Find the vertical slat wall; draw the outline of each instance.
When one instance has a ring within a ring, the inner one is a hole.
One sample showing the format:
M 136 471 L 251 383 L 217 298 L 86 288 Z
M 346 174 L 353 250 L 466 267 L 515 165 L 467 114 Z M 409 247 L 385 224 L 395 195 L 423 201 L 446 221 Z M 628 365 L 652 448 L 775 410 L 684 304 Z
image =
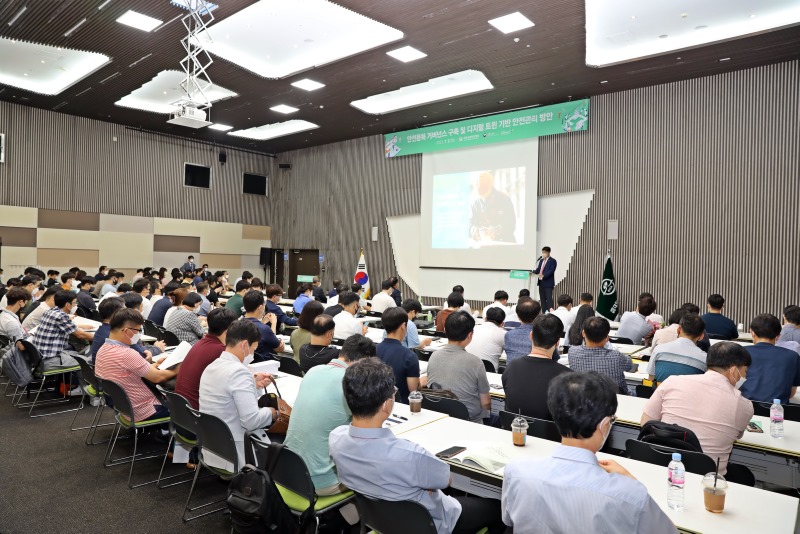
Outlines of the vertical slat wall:
M 728 313 L 744 324 L 759 312 L 779 315 L 786 304 L 800 303 L 800 65 L 797 61 L 602 96 L 591 99 L 590 132 L 540 138 L 539 195 L 593 188 L 596 193 L 566 279 L 556 289 L 556 294 L 597 293 L 607 246 L 607 220 L 619 219 L 619 240 L 610 242 L 622 309 L 632 309 L 641 290 L 653 293 L 664 316 L 684 302 L 694 302 L 703 307 L 710 291 L 726 296 Z
M 242 172 L 271 174 L 273 159 L 267 156 L 226 149 L 227 163 L 223 165 L 218 162 L 219 149 L 187 140 L 182 140 L 128 130 L 119 125 L 0 101 L 0 133 L 6 133 L 6 164 L 0 164 L 0 204 L 89 212 L 268 225 L 271 218 L 271 203 L 268 198 L 242 194 Z M 210 190 L 184 187 L 183 182 L 183 162 L 212 166 L 212 186 Z

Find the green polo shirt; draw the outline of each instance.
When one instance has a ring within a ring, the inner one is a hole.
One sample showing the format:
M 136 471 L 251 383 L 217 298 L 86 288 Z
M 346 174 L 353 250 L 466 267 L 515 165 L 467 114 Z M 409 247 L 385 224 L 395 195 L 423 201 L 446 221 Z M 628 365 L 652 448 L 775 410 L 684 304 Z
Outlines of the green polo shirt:
M 225 307 L 232 310 L 236 313 L 237 317 L 241 317 L 243 314 L 242 308 L 243 306 L 243 297 L 237 293 L 230 297 L 226 303 Z
M 351 422 L 352 417 L 345 400 L 342 388 L 342 381 L 348 364 L 336 359 L 327 364 L 313 367 L 304 376 L 293 407 L 285 443 L 289 448 L 301 456 L 305 462 L 315 487 L 319 489 L 333 486 L 339 482 L 333 461 L 330 457 L 328 441 L 330 432 L 338 426 L 347 425 Z

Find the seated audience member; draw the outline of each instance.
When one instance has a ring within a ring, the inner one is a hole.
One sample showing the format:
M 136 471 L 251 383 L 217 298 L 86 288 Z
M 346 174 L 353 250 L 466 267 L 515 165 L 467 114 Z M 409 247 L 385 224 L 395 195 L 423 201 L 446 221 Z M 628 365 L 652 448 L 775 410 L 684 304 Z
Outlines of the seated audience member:
M 511 309 L 508 305 L 508 301 L 509 297 L 507 292 L 502 290 L 497 290 L 494 295 L 494 300 L 492 304 L 490 304 L 483 308 L 481 316 L 486 319 L 487 311 L 492 308 L 498 308 L 504 311 L 504 317 L 511 314 Z
M 10 287 L 19 287 L 27 291 L 30 297 L 26 304 L 30 305 L 32 301 L 38 300 L 43 292 L 40 288 L 40 279 L 33 275 L 26 275 L 21 280 L 17 279 L 9 280 L 8 285 Z M 7 298 L 5 294 L 0 300 L 0 309 L 5 309 L 7 304 Z M 20 317 L 24 319 L 24 309 L 20 311 Z
M 399 289 L 399 280 L 396 276 L 392 276 L 390 280 L 392 284 L 392 289 L 391 296 L 395 302 L 395 305 L 398 307 L 402 305 L 402 295 Z
M 136 282 L 138 280 L 143 278 L 144 276 L 144 269 L 140 268 L 138 269 L 137 269 L 135 274 L 132 279 L 132 282 Z
M 14 341 L 26 337 L 27 333 L 20 320 L 18 314 L 19 310 L 22 309 L 31 298 L 30 292 L 21 287 L 13 287 L 5 294 L 6 302 L 6 306 L 0 310 L 0 335 L 5 336 L 10 341 Z
M 521 325 L 505 334 L 505 350 L 509 364 L 516 359 L 524 357 L 531 353 L 531 335 L 532 323 L 540 313 L 541 309 L 540 303 L 528 297 L 520 298 L 516 308 L 516 313 Z
M 484 319 L 484 323 L 475 327 L 473 334 L 472 340 L 466 348 L 467 352 L 476 356 L 482 360 L 490 361 L 496 373 L 498 369 L 500 358 L 505 346 L 505 339 L 506 331 L 503 326 L 505 315 L 505 310 L 501 307 L 487 307 Z
M 581 346 L 571 347 L 568 356 L 570 368 L 576 371 L 595 371 L 607 376 L 617 385 L 619 394 L 628 394 L 627 384 L 625 380 L 624 372 L 632 370 L 632 358 L 612 348 L 607 348 L 610 325 L 604 317 L 591 317 L 584 322 L 583 331 L 584 342 Z
M 596 455 L 606 441 L 616 418 L 617 398 L 613 381 L 596 372 L 575 372 L 557 377 L 552 381 L 547 394 L 547 404 L 562 438 L 561 444 L 547 458 L 526 458 L 511 461 L 505 468 L 502 495 L 502 513 L 505 524 L 513 527 L 515 533 L 538 532 L 539 526 L 546 525 L 549 533 L 573 533 L 585 531 L 588 524 L 592 533 L 613 534 L 622 532 L 655 534 L 678 533 L 671 521 L 649 494 L 647 488 L 613 459 L 598 460 Z
M 166 318 L 164 326 L 167 330 L 173 332 L 181 342 L 187 342 L 192 345 L 198 341 L 205 335 L 205 331 L 196 313 L 200 305 L 201 301 L 200 296 L 196 293 L 188 293 Z
M 433 353 L 429 360 L 427 371 L 429 385 L 436 383 L 444 389 L 452 391 L 467 408 L 471 422 L 482 423 L 486 418 L 492 424 L 494 420 L 490 417 L 491 401 L 487 376 L 484 366 L 480 360 L 466 352 L 465 348 L 472 340 L 475 320 L 468 312 L 457 311 L 447 317 L 446 327 L 448 334 L 448 344 Z
M 452 288 L 452 293 L 457 293 L 461 295 L 462 299 L 464 298 L 464 287 L 460 285 L 457 285 Z M 472 314 L 471 308 L 468 303 L 467 304 L 465 299 L 464 302 L 461 306 L 460 309 L 467 312 L 467 313 Z M 443 304 L 443 308 L 449 307 L 448 301 L 446 299 Z
M 568 331 L 565 340 L 565 344 L 569 347 L 583 345 L 583 329 L 585 321 L 596 316 L 595 311 L 589 303 L 578 307 L 579 312 L 575 315 L 573 324 Z
M 647 370 L 651 380 L 661 383 L 671 375 L 698 374 L 706 373 L 707 367 L 706 362 L 707 354 L 695 345 L 704 336 L 705 326 L 703 319 L 695 313 L 684 313 L 677 330 L 678 339 L 667 343 L 662 343 L 652 350 Z
M 49 288 L 55 285 L 59 284 L 58 280 L 60 272 L 56 270 L 48 270 L 47 273 L 46 287 Z
M 243 301 L 244 296 L 251 288 L 251 284 L 245 280 L 241 280 L 235 283 L 235 294 L 229 298 L 225 305 L 226 308 L 230 309 L 240 317 L 244 314 Z
M 42 356 L 44 371 L 79 366 L 76 359 L 77 353 L 69 343 L 69 336 L 73 334 L 78 340 L 91 343 L 93 334 L 76 325 L 70 318 L 70 314 L 77 308 L 76 295 L 71 291 L 61 290 L 54 295 L 54 306 L 47 311 L 42 317 L 39 325 L 33 335 L 32 342 Z M 76 394 L 80 394 L 80 388 L 76 388 Z
M 684 315 L 688 312 L 686 308 L 682 307 L 673 311 L 670 315 L 668 321 L 668 326 L 657 330 L 654 333 L 651 342 L 651 351 L 662 344 L 669 343 L 678 339 L 678 334 L 679 324 Z
M 391 296 L 392 290 L 392 283 L 391 279 L 383 281 L 381 285 L 381 291 L 376 294 L 372 299 L 372 311 L 378 313 L 383 313 L 388 309 L 397 306 L 394 300 Z
M 646 320 L 653 325 L 662 325 L 664 322 L 664 317 L 654 312 L 646 316 Z M 655 300 L 653 295 L 648 292 L 644 292 L 639 295 L 638 302 L 645 298 L 649 298 Z
M 104 296 L 110 292 L 115 292 L 117 287 L 121 283 L 120 278 L 116 272 L 109 272 L 109 273 L 105 278 L 105 283 L 102 287 L 100 291 L 100 297 Z
M 110 322 L 111 318 L 116 311 L 126 307 L 125 303 L 120 297 L 115 297 L 107 299 L 100 303 L 98 310 L 102 323 L 94 334 L 90 350 L 91 359 L 90 360 L 93 365 L 96 359 L 96 355 L 105 343 L 110 334 Z
M 98 273 L 94 276 L 95 282 L 105 281 L 105 277 L 108 273 L 108 267 L 106 266 L 100 266 Z
M 197 312 L 198 316 L 206 317 L 211 309 L 212 309 L 212 305 L 208 297 L 210 293 L 210 285 L 206 282 L 200 282 L 196 287 L 196 293 L 201 297 L 201 303 L 199 307 Z
M 277 319 L 272 313 L 265 313 L 265 297 L 261 292 L 252 289 L 244 295 L 243 304 L 245 312 L 244 319 L 250 321 L 258 328 L 260 337 L 258 347 L 255 352 L 254 361 L 258 362 L 278 359 L 275 354 L 283 353 L 284 348 L 284 344 L 282 340 L 276 336 L 275 331 L 277 327 Z
M 138 338 L 135 343 L 131 344 L 131 348 L 135 350 L 148 361 L 152 361 L 152 357 L 160 355 L 165 350 L 166 346 L 165 341 L 156 341 L 155 344 L 144 346 Z M 127 308 L 136 310 L 141 313 L 145 299 L 138 294 L 132 291 L 126 293 L 119 297 L 124 303 Z
M 419 503 L 428 510 L 438 533 L 472 534 L 487 526 L 491 534 L 503 532 L 498 500 L 471 497 L 451 497 L 442 492 L 450 483 L 450 467 L 421 446 L 396 436 L 391 429 L 381 426 L 393 411 L 395 391 L 394 375 L 390 367 L 375 358 L 365 358 L 349 366 L 345 372 L 342 384 L 345 399 L 352 416 L 352 424 L 340 426 L 331 431 L 329 438 L 329 451 L 335 465 L 339 480 L 344 486 L 368 497 L 391 501 L 411 501 Z
M 322 314 L 315 317 L 312 322 L 310 331 L 311 335 L 310 342 L 301 347 L 299 353 L 300 365 L 303 372 L 306 373 L 312 368 L 319 365 L 325 365 L 332 360 L 338 357 L 340 351 L 339 348 L 331 345 L 335 327 L 334 319 L 326 314 Z
M 61 275 L 62 282 L 60 287 L 64 290 L 71 291 L 73 288 L 73 281 L 75 278 L 75 274 L 68 272 Z
M 252 281 L 254 277 L 254 275 L 248 271 L 244 271 L 241 277 L 237 278 L 234 283 L 234 287 L 240 281 L 245 281 L 252 285 Z
M 721 458 L 720 473 L 726 474 L 727 464 L 734 442 L 741 438 L 754 412 L 752 404 L 738 389 L 743 381 L 748 377 L 748 368 L 752 361 L 748 352 L 740 345 L 730 342 L 722 342 L 712 346 L 707 355 L 708 371 L 702 375 L 678 375 L 670 377 L 656 389 L 653 395 L 645 404 L 641 421 L 642 426 L 651 419 L 688 428 L 696 434 L 704 453 L 712 458 Z
M 319 276 L 314 276 L 312 279 L 312 295 L 313 299 L 319 302 L 323 303 L 327 303 L 327 298 L 324 290 L 321 286 L 321 282 Z
M 784 309 L 784 322 L 779 339 L 779 342 L 787 342 L 791 341 L 800 342 L 800 307 L 791 304 Z
M 702 350 L 707 353 L 711 346 L 710 341 L 705 331 L 702 337 L 696 344 Z M 693 303 L 687 302 L 681 306 L 687 313 L 691 313 L 700 314 L 700 307 Z M 673 339 L 677 339 L 677 333 Z
M 346 286 L 341 286 L 337 294 L 333 297 L 329 297 L 327 302 L 328 306 L 324 309 L 324 313 L 332 317 L 336 317 L 344 309 L 339 301 L 340 295 L 347 291 Z M 355 310 L 358 311 L 361 307 L 361 299 L 359 295 L 359 303 Z
M 644 337 L 650 334 L 654 328 L 652 324 L 646 318 L 655 311 L 657 304 L 651 297 L 644 297 L 639 302 L 636 311 L 626 312 L 622 316 L 616 336 L 632 340 L 634 344 L 641 345 Z
M 435 321 L 435 327 L 437 332 L 445 332 L 446 319 L 453 313 L 460 310 L 463 306 L 464 302 L 463 295 L 457 292 L 452 292 L 447 299 L 447 307 L 437 313 Z
M 571 296 L 567 294 L 562 294 L 556 299 L 557 308 L 551 312 L 560 318 L 564 326 L 565 333 L 569 331 L 575 319 L 571 311 L 573 307 L 573 300 Z
M 367 325 L 357 320 L 354 315 L 358 312 L 359 298 L 355 293 L 348 291 L 344 291 L 339 296 L 339 306 L 342 306 L 342 311 L 334 317 L 335 326 L 334 337 L 340 339 L 346 339 L 352 335 L 358 334 L 363 335 L 367 334 L 368 329 Z
M 776 346 L 777 341 L 781 333 L 781 325 L 777 317 L 769 314 L 763 314 L 754 318 L 749 326 L 753 339 L 754 345 L 745 348 L 752 359 L 747 375 L 747 381 L 741 386 L 741 393 L 744 397 L 753 401 L 772 403 L 774 399 L 780 399 L 782 404 L 787 404 L 790 398 L 794 396 L 800 383 L 800 355 L 796 352 L 787 348 Z
M 235 321 L 236 317 L 232 310 L 224 308 L 218 308 L 211 311 L 208 316 L 208 332 L 201 340 L 194 344 L 181 364 L 176 383 L 175 392 L 186 398 L 194 409 L 199 409 L 199 390 L 201 377 L 207 366 L 218 358 L 225 349 L 226 331 L 231 324 Z
M 301 456 L 308 469 L 317 494 L 321 496 L 327 496 L 349 491 L 339 481 L 334 463 L 330 456 L 328 443 L 330 432 L 339 426 L 349 424 L 352 418 L 344 396 L 342 381 L 346 369 L 356 362 L 375 355 L 375 346 L 371 339 L 358 335 L 347 339 L 337 357 L 324 365 L 316 366 L 304 376 L 294 404 L 285 443 L 291 449 Z
M 358 283 L 353 283 L 349 289 L 359 296 L 359 309 L 370 309 L 371 307 L 363 297 L 364 291 L 362 285 Z M 338 298 L 336 300 L 338 303 Z M 330 299 L 328 302 L 330 303 Z
M 180 285 L 178 285 L 171 282 L 163 288 L 163 296 L 153 303 L 148 319 L 159 326 L 163 326 L 167 312 L 173 307 L 175 300 L 174 292 L 180 290 Z
M 199 408 L 201 412 L 216 416 L 224 421 L 230 429 L 238 449 L 238 463 L 240 467 L 245 465 L 244 448 L 245 432 L 250 431 L 258 434 L 263 441 L 269 441 L 264 431 L 277 417 L 276 411 L 272 408 L 258 406 L 258 401 L 264 388 L 270 383 L 272 376 L 266 373 L 251 373 L 247 367 L 247 362 L 251 361 L 257 347 L 260 337 L 257 327 L 251 321 L 237 320 L 232 322 L 226 332 L 226 347 L 219 357 L 210 363 L 204 370 L 200 379 L 199 394 Z M 208 465 L 231 471 L 234 467 L 219 459 L 211 458 Z
M 278 302 L 283 298 L 284 292 L 281 286 L 276 284 L 271 284 L 266 287 L 266 299 L 267 311 L 275 315 L 276 316 L 279 330 L 283 327 L 280 325 L 293 326 L 298 326 L 298 318 L 286 315 L 282 309 L 278 306 Z
M 547 393 L 550 382 L 558 375 L 573 371 L 552 358 L 553 351 L 558 344 L 563 326 L 559 318 L 551 313 L 535 318 L 529 334 L 532 346 L 527 355 L 510 362 L 501 377 L 506 396 L 505 403 L 505 410 L 511 412 L 546 420 L 552 420 L 547 404 Z
M 28 332 L 39 325 L 43 316 L 49 309 L 53 307 L 55 294 L 59 291 L 63 291 L 59 285 L 54 285 L 49 287 L 39 299 L 35 308 L 32 306 L 22 323 L 22 327 Z
M 150 290 L 150 281 L 145 278 L 141 278 L 133 283 L 131 293 L 139 296 L 142 300 L 142 307 L 141 311 L 143 318 L 147 320 L 152 309 L 153 303 L 149 300 Z
M 120 283 L 114 290 L 107 293 L 99 300 L 98 304 L 102 302 L 106 299 L 114 297 L 119 297 L 128 292 L 132 290 L 132 286 L 126 283 Z
M 262 280 L 256 277 L 254 277 L 251 282 L 251 290 L 254 290 L 260 292 L 260 293 L 264 291 L 265 285 Z
M 711 294 L 707 300 L 707 312 L 702 318 L 705 324 L 705 331 L 709 334 L 713 335 L 720 339 L 733 340 L 737 339 L 739 336 L 738 328 L 734 321 L 722 314 L 725 301 L 722 295 L 716 294 Z
M 298 290 L 298 294 L 294 301 L 293 305 L 293 309 L 296 314 L 300 314 L 304 306 L 309 302 L 313 300 L 313 286 L 308 283 L 304 283 L 299 286 Z
M 573 306 L 570 311 L 573 317 L 577 317 L 578 312 L 583 306 L 587 306 L 592 307 L 593 303 L 593 295 L 589 293 L 582 293 L 579 298 L 580 298 L 578 306 Z
M 411 349 L 427 347 L 432 341 L 431 337 L 420 340 L 417 327 L 413 321 L 418 315 L 422 313 L 422 307 L 419 301 L 414 299 L 406 299 L 401 306 L 406 313 L 408 318 L 406 335 L 401 344 L 405 347 Z
M 396 306 L 386 310 L 382 316 L 382 323 L 386 333 L 386 337 L 377 347 L 377 357 L 392 368 L 395 375 L 395 380 L 398 390 L 398 400 L 403 403 L 408 403 L 409 392 L 418 390 L 420 386 L 420 378 L 419 359 L 415 353 L 401 344 L 406 337 L 408 321 L 408 314 L 401 308 Z
M 203 273 L 203 268 L 199 268 L 195 270 L 193 279 L 192 280 L 192 284 L 196 286 L 204 282 Z
M 85 277 L 80 280 L 79 291 L 77 294 L 77 300 L 79 308 L 82 308 L 86 311 L 92 312 L 97 310 L 97 307 L 91 293 L 94 285 L 94 279 L 90 277 Z
M 338 290 L 342 285 L 343 284 L 342 280 L 338 279 L 334 279 L 333 281 L 333 285 L 332 289 L 328 292 L 328 298 L 336 296 L 339 292 Z
M 290 342 L 293 352 L 293 358 L 300 364 L 300 349 L 305 345 L 311 343 L 311 329 L 314 319 L 323 313 L 323 305 L 316 301 L 308 303 L 304 308 L 303 311 L 297 319 L 297 328 L 292 331 L 290 338 Z
M 109 337 L 97 353 L 95 368 L 96 375 L 102 380 L 113 381 L 125 391 L 131 403 L 134 414 L 124 414 L 133 417 L 136 422 L 169 417 L 169 412 L 166 406 L 161 405 L 153 393 L 141 380 L 144 379 L 156 384 L 164 382 L 172 378 L 177 374 L 177 370 L 160 370 L 155 363 L 148 363 L 130 346 L 143 330 L 144 319 L 137 310 L 123 308 L 114 312 L 109 323 L 110 331 Z

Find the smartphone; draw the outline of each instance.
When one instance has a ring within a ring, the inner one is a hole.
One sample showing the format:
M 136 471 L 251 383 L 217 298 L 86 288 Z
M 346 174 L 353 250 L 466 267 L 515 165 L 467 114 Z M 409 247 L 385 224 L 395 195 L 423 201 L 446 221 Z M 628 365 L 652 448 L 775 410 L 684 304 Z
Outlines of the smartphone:
M 761 427 L 758 423 L 754 421 L 750 421 L 748 424 L 747 429 L 748 431 L 758 433 L 763 433 L 763 429 Z
M 434 455 L 441 459 L 447 459 L 464 452 L 467 448 L 460 446 L 454 446 L 439 452 Z

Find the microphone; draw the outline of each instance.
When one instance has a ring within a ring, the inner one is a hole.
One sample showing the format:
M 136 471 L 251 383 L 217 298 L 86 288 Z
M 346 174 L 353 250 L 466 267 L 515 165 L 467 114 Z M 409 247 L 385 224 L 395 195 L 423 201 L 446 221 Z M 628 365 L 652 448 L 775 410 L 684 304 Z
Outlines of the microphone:
M 539 256 L 536 261 L 538 262 L 536 263 L 540 262 L 543 258 L 543 256 Z

